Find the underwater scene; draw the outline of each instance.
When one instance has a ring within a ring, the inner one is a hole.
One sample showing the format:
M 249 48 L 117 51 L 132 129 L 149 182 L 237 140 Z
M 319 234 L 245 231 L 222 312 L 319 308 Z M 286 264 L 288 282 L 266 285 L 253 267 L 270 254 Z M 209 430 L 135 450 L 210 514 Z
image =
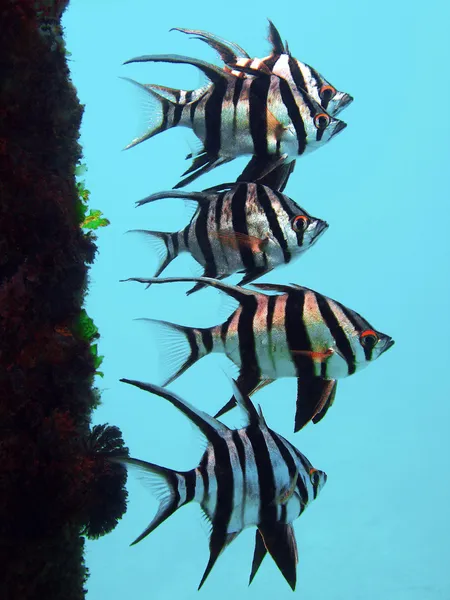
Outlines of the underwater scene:
M 343 1 L 269 3 L 170 3 L 73 0 L 62 19 L 72 81 L 85 108 L 80 137 L 86 169 L 82 176 L 93 204 L 111 224 L 97 232 L 98 255 L 90 270 L 86 309 L 100 332 L 101 377 L 95 378 L 102 397 L 91 421 L 117 425 L 130 452 L 110 459 L 127 467 L 127 510 L 113 532 L 86 543 L 87 599 L 120 598 L 291 598 L 293 593 L 304 600 L 450 600 L 449 508 L 450 397 L 445 378 L 450 358 L 449 198 L 448 181 L 450 131 L 447 26 L 450 10 L 446 5 Z

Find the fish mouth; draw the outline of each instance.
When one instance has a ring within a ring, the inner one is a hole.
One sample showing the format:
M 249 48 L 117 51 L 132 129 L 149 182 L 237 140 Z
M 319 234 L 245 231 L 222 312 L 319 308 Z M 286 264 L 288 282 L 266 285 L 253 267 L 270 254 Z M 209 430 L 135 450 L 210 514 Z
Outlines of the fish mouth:
M 337 120 L 337 122 L 335 128 L 333 132 L 332 137 L 336 136 L 337 134 L 347 127 L 347 123 L 343 122 L 344 121 Z
M 316 225 L 313 236 L 313 241 L 315 241 L 328 229 L 329 225 L 326 221 L 320 220 L 319 220 Z
M 335 114 L 339 113 L 342 110 L 351 103 L 352 103 L 354 99 L 350 94 L 344 93 L 341 98 L 337 104 Z
M 395 340 L 388 336 L 386 336 L 386 340 L 382 352 L 383 353 L 390 349 L 395 343 Z

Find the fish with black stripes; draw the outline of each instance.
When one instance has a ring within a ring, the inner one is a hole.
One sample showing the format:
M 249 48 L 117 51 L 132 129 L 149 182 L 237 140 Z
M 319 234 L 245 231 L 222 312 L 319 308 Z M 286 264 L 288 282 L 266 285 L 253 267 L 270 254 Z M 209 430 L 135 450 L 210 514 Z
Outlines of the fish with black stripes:
M 353 97 L 348 93 L 340 91 L 313 67 L 293 57 L 289 50 L 287 41 L 284 45 L 278 30 L 269 19 L 269 40 L 271 44 L 271 53 L 263 58 L 250 58 L 247 52 L 238 45 L 205 31 L 191 29 L 173 28 L 174 30 L 191 35 L 209 45 L 216 50 L 225 64 L 224 69 L 238 77 L 251 77 L 253 72 L 264 71 L 282 77 L 295 91 L 304 90 L 331 116 L 336 116 L 353 101 Z M 273 188 L 283 191 L 295 166 L 295 161 L 285 162 L 275 168 L 266 184 Z M 261 158 L 254 156 L 239 177 L 237 181 L 259 181 L 262 173 L 267 170 L 267 160 L 272 161 L 276 158 Z M 188 91 L 184 90 L 183 94 L 190 94 L 193 100 L 195 96 L 195 90 Z M 166 88 L 175 98 L 174 93 L 179 91 Z
M 305 456 L 284 438 L 268 428 L 261 410 L 257 411 L 248 396 L 242 394 L 237 384 L 233 381 L 234 396 L 246 415 L 249 424 L 240 429 L 230 429 L 218 420 L 199 410 L 173 393 L 161 387 L 133 380 L 121 379 L 121 381 L 164 398 L 184 414 L 196 425 L 207 440 L 207 446 L 198 466 L 188 471 L 177 471 L 141 460 L 127 457 L 110 457 L 111 461 L 137 468 L 159 494 L 160 504 L 156 515 L 144 531 L 132 544 L 136 544 L 152 532 L 178 509 L 192 501 L 198 502 L 211 527 L 209 547 L 210 557 L 198 588 L 202 587 L 221 553 L 245 528 L 256 526 L 255 546 L 249 584 L 253 579 L 268 551 L 293 591 L 296 585 L 296 569 L 298 554 L 293 522 L 319 494 L 327 479 L 326 473 L 315 468 Z
M 158 62 L 194 65 L 209 77 L 211 84 L 196 94 L 194 100 L 186 92 L 149 84 L 141 84 L 131 79 L 127 79 L 145 91 L 147 97 L 154 105 L 147 132 L 130 143 L 126 148 L 130 148 L 168 129 L 179 126 L 190 128 L 204 145 L 197 154 L 187 155 L 194 160 L 175 188 L 183 187 L 205 173 L 242 155 L 252 155 L 259 161 L 258 180 L 277 168 L 290 162 L 299 156 L 317 149 L 345 128 L 345 123 L 329 115 L 306 91 L 293 89 L 285 80 L 275 75 L 261 71 L 258 76 L 242 78 L 201 60 L 173 54 L 141 56 L 130 60 L 124 64 L 139 62 Z
M 196 328 L 145 318 L 160 330 L 165 348 L 164 364 L 170 373 L 163 385 L 168 385 L 201 358 L 212 352 L 224 353 L 239 369 L 238 383 L 243 392 L 249 395 L 278 378 L 297 377 L 297 399 L 294 431 L 298 431 L 311 420 L 316 423 L 322 419 L 334 401 L 338 379 L 351 375 L 367 366 L 392 346 L 395 342 L 391 337 L 376 330 L 359 314 L 336 301 L 310 289 L 293 284 L 254 283 L 255 290 L 229 285 L 216 279 L 206 278 L 179 277 L 175 278 L 132 278 L 128 279 L 149 285 L 173 282 L 194 282 L 203 283 L 227 294 L 240 304 L 224 323 L 208 328 Z M 215 416 L 221 416 L 236 404 L 232 398 Z M 275 292 L 270 296 L 261 291 Z M 186 349 L 182 351 L 183 341 Z
M 328 227 L 327 223 L 310 215 L 287 196 L 262 185 L 239 183 L 222 185 L 200 192 L 184 192 L 173 190 L 155 193 L 137 203 L 141 205 L 167 198 L 180 198 L 197 202 L 198 207 L 189 224 L 177 233 L 137 230 L 151 240 L 159 256 L 159 266 L 154 276 L 159 276 L 172 260 L 183 252 L 189 252 L 204 268 L 203 276 L 221 279 L 237 272 L 246 274 L 238 285 L 244 285 L 266 274 L 278 265 L 287 263 L 313 245 Z M 204 284 L 198 283 L 188 294 L 202 288 Z
M 235 43 L 205 31 L 192 29 L 178 28 L 171 29 L 190 35 L 206 43 L 217 51 L 225 65 L 225 70 L 239 77 L 247 77 L 253 75 L 257 75 L 259 71 L 264 71 L 278 76 L 287 81 L 293 88 L 305 90 L 330 116 L 336 116 L 353 101 L 353 97 L 348 93 L 340 91 L 327 80 L 313 67 L 293 57 L 289 50 L 287 42 L 284 44 L 278 31 L 273 22 L 269 20 L 269 34 L 268 38 L 271 45 L 271 52 L 268 56 L 261 58 L 251 58 L 245 50 Z

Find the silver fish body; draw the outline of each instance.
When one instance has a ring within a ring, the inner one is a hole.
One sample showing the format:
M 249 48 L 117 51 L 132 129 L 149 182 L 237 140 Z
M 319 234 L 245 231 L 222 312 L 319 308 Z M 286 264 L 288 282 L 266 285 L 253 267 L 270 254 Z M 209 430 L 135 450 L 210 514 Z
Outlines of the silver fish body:
M 149 476 L 161 499 L 158 512 L 150 524 L 133 543 L 139 542 L 179 508 L 192 501 L 199 503 L 211 525 L 210 558 L 199 587 L 203 585 L 222 550 L 246 528 L 256 526 L 255 551 L 250 579 L 251 583 L 266 553 L 270 553 L 291 588 L 295 589 L 296 581 L 297 547 L 292 524 L 318 495 L 328 478 L 325 473 L 314 468 L 307 458 L 289 442 L 268 428 L 262 413 L 257 411 L 248 397 L 233 383 L 234 393 L 238 403 L 247 415 L 248 423 L 243 429 L 231 430 L 216 419 L 197 409 L 169 391 L 150 384 L 124 379 L 121 380 L 166 399 L 187 416 L 206 437 L 208 444 L 197 468 L 188 471 L 180 472 L 140 460 L 126 457 L 113 457 L 112 461 L 138 468 L 144 476 Z
M 296 377 L 298 382 L 295 432 L 311 420 L 318 423 L 334 401 L 337 379 L 351 375 L 364 368 L 392 346 L 394 342 L 391 337 L 376 330 L 359 314 L 332 299 L 307 288 L 295 285 L 253 284 L 258 290 L 275 292 L 274 296 L 228 284 L 208 278 L 189 278 L 149 279 L 131 278 L 146 284 L 185 281 L 191 281 L 209 285 L 229 295 L 239 302 L 239 306 L 224 323 L 211 328 L 203 329 L 192 328 L 166 323 L 162 325 L 185 339 L 189 349 L 185 360 L 179 363 L 163 385 L 170 383 L 200 358 L 211 352 L 223 352 L 239 369 L 239 383 L 245 393 L 251 394 L 257 389 L 276 379 L 286 377 Z M 216 416 L 220 416 L 235 405 L 231 400 Z M 171 361 L 167 359 L 165 364 L 170 365 Z
M 188 192 L 168 191 L 154 194 L 137 203 L 141 205 L 164 198 L 182 198 L 198 201 L 198 207 L 189 224 L 181 231 L 172 233 L 138 230 L 163 244 L 164 248 L 159 249 L 160 263 L 156 276 L 160 274 L 172 260 L 182 252 L 189 252 L 204 268 L 203 276 L 222 279 L 236 272 L 246 273 L 239 285 L 248 283 L 270 271 L 280 264 L 286 264 L 312 246 L 328 227 L 327 223 L 310 215 L 290 198 L 265 186 L 252 183 L 238 183 L 220 187 L 221 191 Z M 198 283 L 191 292 L 204 286 Z
M 211 79 L 211 85 L 196 94 L 194 100 L 180 102 L 181 91 L 130 81 L 143 89 L 160 104 L 160 110 L 155 112 L 147 133 L 132 141 L 129 148 L 172 127 L 181 126 L 190 128 L 203 143 L 203 148 L 194 158 L 192 165 L 183 175 L 189 175 L 175 187 L 189 183 L 202 174 L 241 155 L 250 155 L 270 159 L 270 170 L 305 153 L 315 150 L 345 128 L 346 124 L 328 115 L 317 102 L 301 89 L 292 89 L 286 81 L 274 75 L 263 73 L 259 77 L 239 78 L 203 61 L 176 55 L 150 55 L 136 58 L 126 62 L 163 62 L 195 65 Z

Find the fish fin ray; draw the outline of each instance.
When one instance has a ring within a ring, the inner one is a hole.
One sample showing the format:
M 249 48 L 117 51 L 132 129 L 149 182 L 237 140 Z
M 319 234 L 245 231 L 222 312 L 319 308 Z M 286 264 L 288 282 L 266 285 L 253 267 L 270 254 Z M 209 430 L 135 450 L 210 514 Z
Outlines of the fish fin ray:
M 298 553 L 294 530 L 291 524 L 274 523 L 262 524 L 258 526 L 260 532 L 265 546 L 267 550 L 271 555 L 280 571 L 290 586 L 292 590 L 295 590 L 296 582 L 296 566 L 298 562 Z
M 138 82 L 130 78 L 122 77 L 124 80 L 128 81 L 136 86 L 140 89 L 145 92 L 145 104 L 148 111 L 146 118 L 148 122 L 146 125 L 147 131 L 134 139 L 123 149 L 127 150 L 133 147 L 171 127 L 171 126 L 164 123 L 164 114 L 168 111 L 169 107 L 175 107 L 177 104 L 166 97 L 149 86 Z
M 177 236 L 177 233 L 142 230 L 138 229 L 136 230 L 130 230 L 126 233 L 138 233 L 144 235 L 149 244 L 156 253 L 158 257 L 158 267 L 153 277 L 158 277 L 172 261 L 178 256 L 179 252 L 171 249 L 169 243 L 170 240 Z M 175 247 L 172 243 L 172 248 L 176 248 Z
M 263 560 L 267 553 L 267 549 L 265 545 L 261 534 L 258 528 L 255 535 L 255 545 L 253 558 L 252 563 L 251 573 L 249 579 L 249 585 L 251 584 L 258 570 L 261 565 Z
M 302 428 L 318 414 L 319 414 L 325 409 L 319 420 L 324 416 L 330 405 L 330 397 L 333 401 L 336 387 L 336 380 L 327 380 L 316 377 L 311 378 L 297 378 L 297 396 L 294 433 L 298 431 Z
M 335 398 L 337 387 L 337 380 L 331 380 L 334 382 L 331 390 L 328 395 L 324 399 L 323 406 L 321 406 L 312 420 L 315 425 L 322 420 L 326 414 L 329 408 L 333 405 Z

